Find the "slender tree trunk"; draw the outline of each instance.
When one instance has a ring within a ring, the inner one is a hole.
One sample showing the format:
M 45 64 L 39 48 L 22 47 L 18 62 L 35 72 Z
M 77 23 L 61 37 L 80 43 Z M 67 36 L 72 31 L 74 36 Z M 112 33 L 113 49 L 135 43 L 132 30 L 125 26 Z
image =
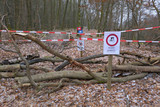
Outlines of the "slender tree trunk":
M 66 3 L 64 12 L 62 24 L 61 29 L 63 30 L 65 26 L 66 23 L 65 20 L 66 15 L 68 6 L 69 0 L 66 0 Z
M 15 7 L 14 15 L 15 17 L 14 20 L 15 18 L 15 22 L 14 25 L 15 23 L 14 28 L 17 29 L 19 20 L 19 11 L 20 7 L 19 9 L 19 2 L 21 1 L 17 0 L 14 0 L 15 5 L 14 3 Z
M 80 27 L 81 25 L 81 11 L 80 7 L 81 3 L 81 0 L 78 0 L 78 20 L 77 27 Z
M 100 32 L 102 27 L 101 28 L 102 24 L 101 26 L 102 22 L 104 13 L 103 14 L 104 4 L 105 3 L 101 2 L 101 13 L 100 20 L 98 26 L 98 32 Z
M 26 2 L 28 3 L 26 3 L 27 7 L 27 28 L 28 30 L 32 29 L 32 11 L 31 0 L 27 0 Z
M 112 19 L 113 15 L 113 11 L 114 1 L 111 2 L 111 8 L 110 6 L 111 11 L 110 9 L 109 19 L 108 26 L 109 26 L 109 30 L 113 29 L 112 28 L 112 23 L 113 17 Z
M 106 11 L 105 19 L 104 21 L 103 28 L 103 32 L 105 29 L 108 21 L 109 11 L 110 13 L 110 8 L 111 0 L 109 0 L 107 4 Z
M 59 4 L 58 9 L 56 22 L 56 27 L 59 27 L 60 15 L 61 10 L 61 6 L 62 0 L 59 0 Z
M 123 27 L 122 29 L 123 25 L 123 14 L 124 6 L 124 2 L 122 0 L 121 5 L 121 17 L 120 28 L 122 31 Z

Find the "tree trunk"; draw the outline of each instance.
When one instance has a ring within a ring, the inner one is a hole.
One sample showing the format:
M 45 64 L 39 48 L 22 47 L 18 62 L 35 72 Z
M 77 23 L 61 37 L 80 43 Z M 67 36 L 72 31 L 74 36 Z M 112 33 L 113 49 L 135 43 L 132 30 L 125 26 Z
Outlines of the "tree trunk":
M 108 20 L 109 13 L 110 11 L 109 12 L 110 8 L 111 0 L 109 0 L 107 4 L 106 11 L 105 19 L 104 22 L 103 27 L 103 31 L 107 30 L 106 29 L 107 24 Z
M 64 13 L 62 21 L 62 27 L 61 25 L 62 31 L 64 29 L 66 22 L 65 24 L 65 19 L 67 11 L 69 0 L 66 0 L 66 3 Z
M 48 80 L 52 80 L 64 78 L 76 79 L 85 80 L 92 80 L 93 78 L 85 72 L 79 71 L 62 71 L 58 72 L 53 72 L 45 73 L 34 75 L 32 77 L 34 81 L 39 82 Z M 146 76 L 148 74 L 146 73 L 140 73 L 142 74 L 138 74 L 126 77 L 118 78 L 112 78 L 112 82 L 123 82 L 130 81 L 130 80 L 142 78 Z M 29 81 L 27 77 L 16 77 L 15 79 L 19 84 L 28 83 Z M 102 83 L 105 82 L 107 82 L 107 77 L 103 77 L 103 73 L 94 73 L 94 75 L 101 76 L 99 77 L 104 78 L 105 81 L 102 81 Z
M 114 66 L 113 66 L 112 70 L 115 71 L 131 71 L 144 72 L 149 72 L 156 73 L 160 73 L 160 67 L 158 66 L 140 66 L 126 65 L 116 65 Z
M 59 0 L 59 1 L 58 5 L 59 3 L 58 8 L 57 12 L 58 10 L 57 14 L 56 25 L 56 27 L 59 27 L 60 22 L 60 18 L 61 6 L 62 0 Z
M 32 29 L 32 8 L 31 4 L 32 4 L 31 0 L 27 0 L 26 2 L 28 3 L 26 3 L 27 7 L 27 29 L 30 30 Z
M 98 32 L 100 32 L 102 27 L 101 28 L 102 24 L 101 26 L 103 20 L 104 10 L 103 12 L 104 8 L 104 4 L 105 3 L 101 2 L 101 13 L 100 20 L 98 26 Z

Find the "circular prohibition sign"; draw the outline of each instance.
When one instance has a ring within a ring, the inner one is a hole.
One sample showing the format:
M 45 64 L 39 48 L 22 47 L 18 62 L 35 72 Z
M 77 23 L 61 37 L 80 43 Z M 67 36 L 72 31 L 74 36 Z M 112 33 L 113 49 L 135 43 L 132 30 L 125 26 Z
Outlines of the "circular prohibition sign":
M 79 42 L 79 46 L 82 46 L 84 44 L 81 42 Z
M 110 34 L 106 39 L 106 41 L 107 45 L 112 46 L 118 45 L 117 44 L 119 40 L 117 35 L 115 34 Z M 109 37 L 110 37 L 113 36 L 116 38 L 116 42 L 114 44 L 110 44 L 109 41 Z

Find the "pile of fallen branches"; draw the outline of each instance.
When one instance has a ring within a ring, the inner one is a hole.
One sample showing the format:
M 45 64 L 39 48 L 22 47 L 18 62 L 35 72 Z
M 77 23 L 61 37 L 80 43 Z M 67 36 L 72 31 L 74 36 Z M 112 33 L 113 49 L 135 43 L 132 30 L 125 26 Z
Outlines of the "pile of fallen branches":
M 102 68 L 94 70 L 84 65 L 87 64 L 106 63 L 108 62 L 98 61 L 92 61 L 92 59 L 94 59 L 107 56 L 107 55 L 100 54 L 74 59 L 69 56 L 66 56 L 54 50 L 47 46 L 37 38 L 27 34 L 14 34 L 14 36 L 20 36 L 25 38 L 31 40 L 53 55 L 54 56 L 39 58 L 35 58 L 28 60 L 26 60 L 28 64 L 28 69 L 32 69 L 45 71 L 45 73 L 35 74 L 34 75 L 33 71 L 28 74 L 30 74 L 30 78 L 28 78 L 27 73 L 28 72 L 19 72 L 19 70 L 26 70 L 27 66 L 25 62 L 23 61 L 17 64 L 1 65 L 0 66 L 0 75 L 2 79 L 2 77 L 9 78 L 14 77 L 17 82 L 18 82 L 19 86 L 29 86 L 34 84 L 30 81 L 32 80 L 36 85 L 35 86 L 40 89 L 44 87 L 49 86 L 56 87 L 54 91 L 58 89 L 63 86 L 68 85 L 90 84 L 101 83 L 106 83 L 107 81 L 107 64 Z M 157 57 L 153 58 L 144 56 L 133 52 L 121 51 L 121 54 L 115 56 L 123 58 L 123 60 L 118 62 L 120 63 L 118 64 L 113 66 L 112 70 L 115 71 L 121 72 L 118 76 L 111 78 L 112 82 L 124 82 L 145 77 L 148 73 L 160 73 L 160 57 Z M 41 62 L 45 62 L 43 61 L 48 61 L 53 63 L 58 62 L 63 62 L 59 65 L 53 70 L 49 68 L 38 67 L 33 64 L 35 64 Z M 69 64 L 75 65 L 81 69 L 80 71 L 67 71 L 62 69 Z M 43 81 L 53 80 L 57 80 L 58 79 L 61 81 L 57 83 L 44 83 Z M 120 76 L 125 72 L 133 72 L 126 76 Z M 132 62 L 127 62 L 128 60 L 132 60 Z M 5 72 L 7 71 L 13 71 L 11 72 Z M 81 81 L 84 80 L 86 81 Z
M 107 81 L 107 66 L 108 68 L 107 62 L 101 61 L 102 60 L 94 61 L 92 59 L 108 56 L 106 55 L 100 54 L 79 58 L 73 59 L 72 57 L 64 55 L 47 46 L 37 38 L 29 34 L 20 33 L 14 34 L 12 34 L 12 35 L 8 32 L 9 37 L 10 37 L 15 48 L 15 51 L 10 51 L 18 54 L 20 59 L 19 62 L 15 61 L 17 63 L 8 63 L 6 64 L 2 62 L 0 65 L 0 78 L 15 78 L 15 79 L 18 83 L 20 87 L 32 85 L 38 89 L 42 89 L 42 88 L 50 86 L 54 87 L 54 92 L 63 86 L 70 85 L 90 84 L 101 83 L 106 83 Z M 124 82 L 128 81 L 145 77 L 148 73 L 160 73 L 160 57 L 155 57 L 155 58 L 143 56 L 143 55 L 132 52 L 124 51 L 120 51 L 121 55 L 116 55 L 116 57 L 120 57 L 124 60 L 120 61 L 120 59 L 118 64 L 113 66 L 112 70 L 115 71 L 121 72 L 118 76 L 114 76 L 111 80 L 113 82 Z M 30 59 L 24 58 L 18 46 L 15 41 L 15 36 L 19 36 L 30 40 L 34 42 L 38 45 L 43 49 L 51 54 L 53 56 L 40 58 L 39 56 Z M 62 62 L 61 64 L 57 66 L 54 70 L 49 68 L 40 67 L 33 64 L 35 64 L 41 62 L 47 62 L 45 61 L 52 62 L 53 64 L 56 62 Z M 96 69 L 89 68 L 84 64 L 102 64 L 102 63 L 107 65 L 102 68 Z M 71 64 L 79 68 L 79 71 L 69 71 L 63 70 L 66 66 Z M 33 70 L 31 69 L 45 71 L 45 73 L 34 74 Z M 59 80 L 59 82 L 55 83 L 46 83 L 42 81 L 47 81 L 49 80 Z M 132 72 L 127 75 L 128 76 L 122 75 L 126 72 Z M 19 72 L 20 70 L 25 71 L 27 72 Z M 3 25 L 6 29 L 8 31 L 7 27 Z

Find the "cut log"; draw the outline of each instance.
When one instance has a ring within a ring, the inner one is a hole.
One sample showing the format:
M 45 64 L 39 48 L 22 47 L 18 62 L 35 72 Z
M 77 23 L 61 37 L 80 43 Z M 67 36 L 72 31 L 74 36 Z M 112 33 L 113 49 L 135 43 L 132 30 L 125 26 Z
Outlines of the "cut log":
M 0 65 L 0 72 L 3 71 L 3 72 L 6 71 L 16 71 L 21 69 L 25 69 L 27 67 L 25 65 L 15 64 L 13 65 Z M 44 67 L 39 67 L 32 65 L 29 66 L 30 69 L 41 70 L 46 72 L 51 71 L 51 69 L 43 68 Z
M 10 78 L 21 77 L 26 76 L 26 72 L 0 72 L 0 77 L 3 78 Z M 34 74 L 33 70 L 31 73 L 32 74 Z
M 34 81 L 39 82 L 48 80 L 52 80 L 64 78 L 76 79 L 91 80 L 94 78 L 92 77 L 88 74 L 88 73 L 80 71 L 60 71 L 58 72 L 53 72 L 45 73 L 34 75 L 32 77 Z M 142 74 L 138 74 L 130 76 L 119 78 L 112 78 L 112 82 L 125 82 L 130 80 L 142 78 L 148 74 L 149 73 L 140 73 Z M 29 83 L 29 81 L 27 77 L 16 77 L 15 80 L 20 84 Z M 104 78 L 103 73 L 93 73 L 98 76 L 99 76 L 105 80 L 106 81 L 101 81 L 102 83 L 107 81 L 107 77 L 105 77 Z
M 160 66 L 140 66 L 126 65 L 117 65 L 113 66 L 112 70 L 117 71 L 132 71 L 145 72 L 159 73 L 160 73 Z
M 0 71 L 13 71 L 21 69 L 20 68 L 20 64 L 17 64 L 13 65 L 4 65 L 0 66 Z
M 86 72 L 78 71 L 80 72 L 76 71 L 61 71 L 59 72 L 55 72 L 43 73 L 35 75 L 32 76 L 33 80 L 37 82 L 48 80 L 52 80 L 56 79 L 65 78 L 80 79 L 85 79 L 83 80 L 92 79 L 91 75 L 90 77 Z M 21 78 L 22 77 L 18 77 L 14 79 L 18 81 L 18 83 L 28 83 L 29 81 L 27 77 L 23 77 Z

